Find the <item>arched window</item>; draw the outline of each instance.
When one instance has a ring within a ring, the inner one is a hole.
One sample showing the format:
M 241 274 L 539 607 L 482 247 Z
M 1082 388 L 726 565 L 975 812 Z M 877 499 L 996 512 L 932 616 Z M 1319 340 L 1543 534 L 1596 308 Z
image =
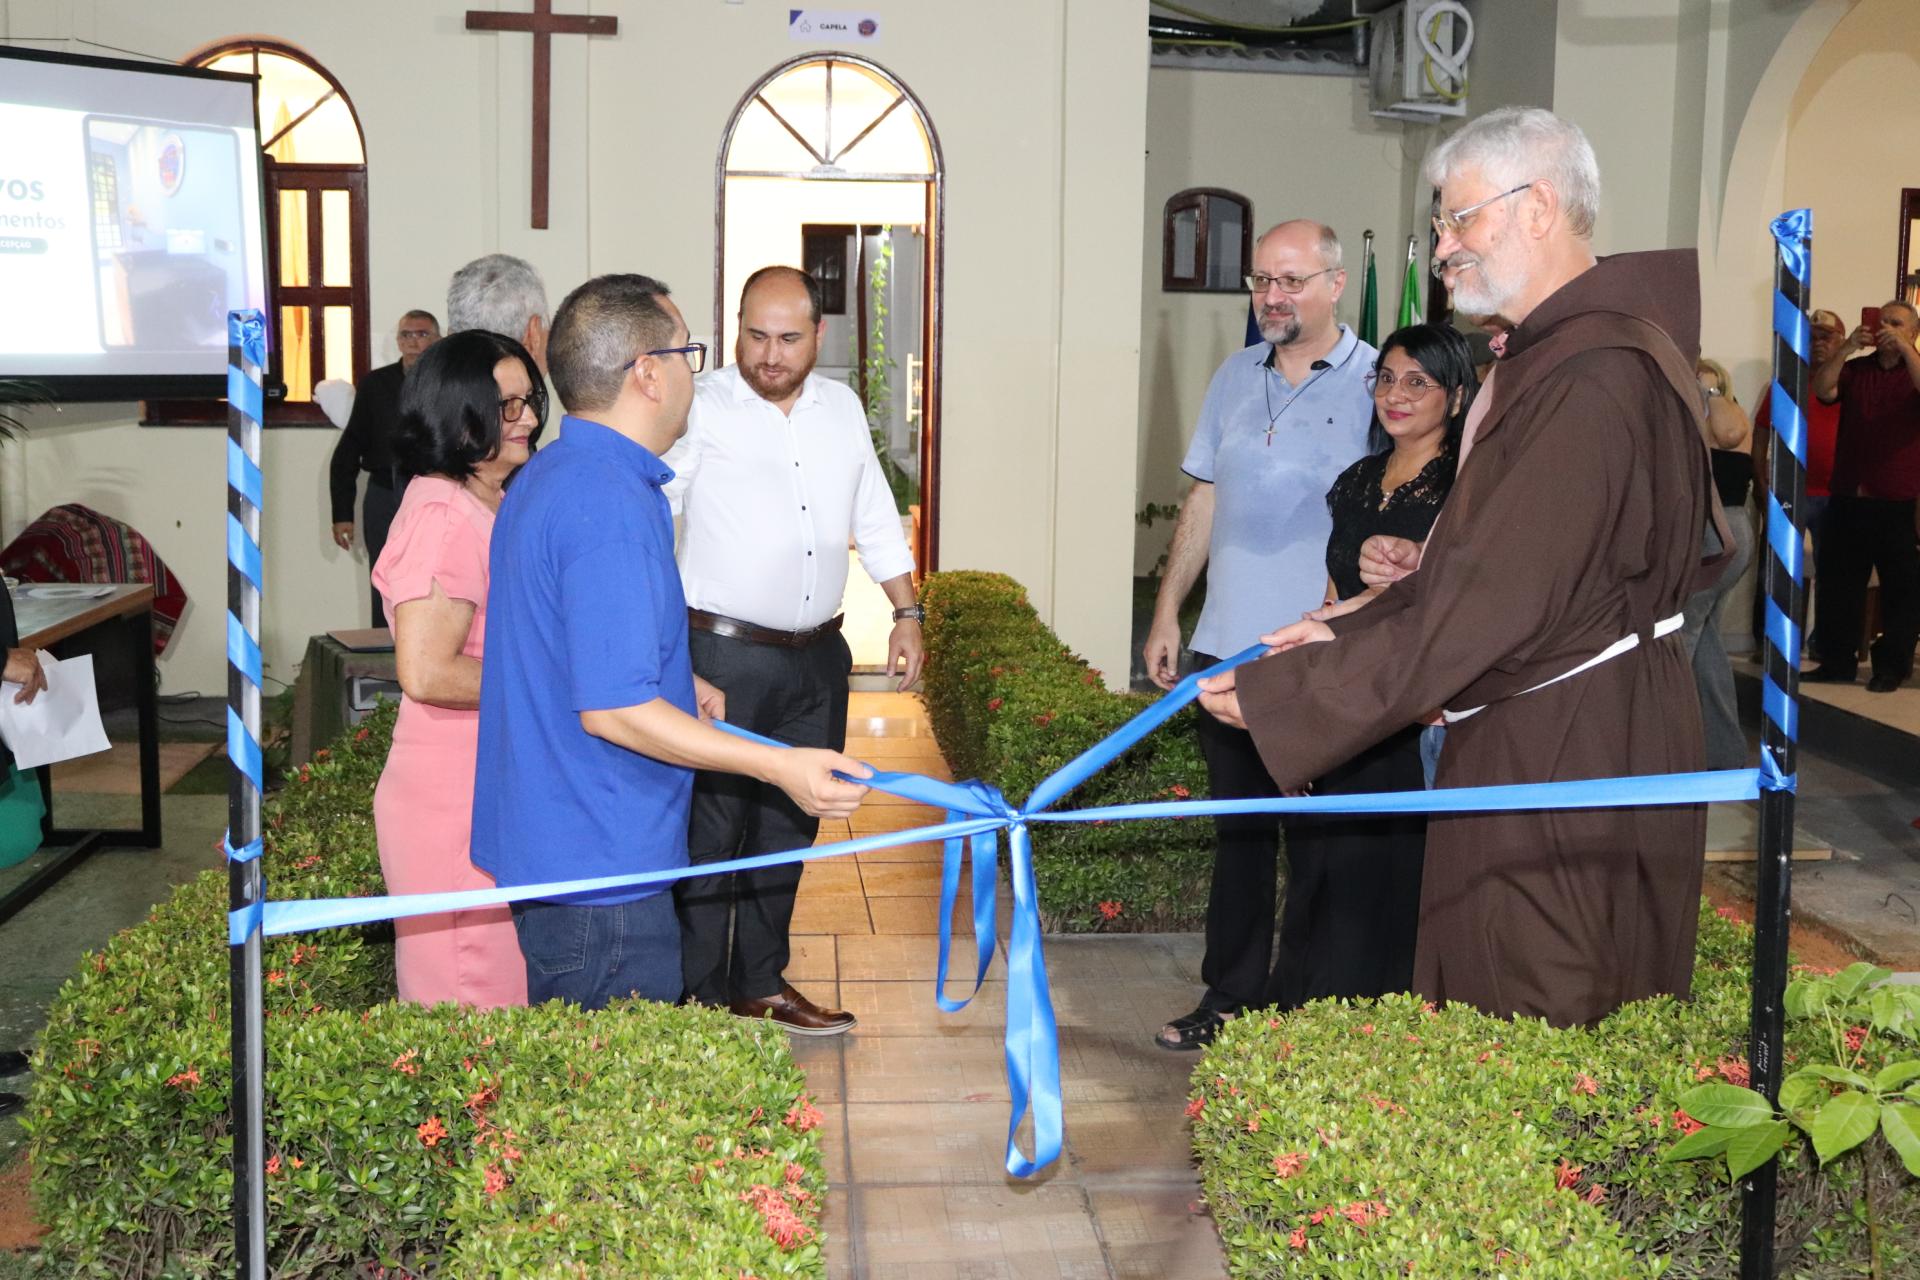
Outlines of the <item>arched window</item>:
M 268 406 L 267 425 L 323 425 L 328 420 L 311 398 L 314 385 L 327 378 L 358 382 L 371 368 L 364 138 L 350 100 L 338 80 L 301 51 L 287 44 L 250 39 L 215 43 L 184 60 L 188 65 L 258 76 L 258 111 L 263 157 L 269 261 L 268 311 L 273 334 L 271 376 L 285 386 L 285 398 Z M 174 403 L 157 404 L 154 417 L 170 422 L 224 420 L 223 412 L 208 413 L 208 406 Z
M 1176 193 L 1166 201 L 1163 226 L 1163 291 L 1239 292 L 1245 289 L 1243 276 L 1251 270 L 1251 202 L 1236 193 L 1216 188 L 1194 188 Z

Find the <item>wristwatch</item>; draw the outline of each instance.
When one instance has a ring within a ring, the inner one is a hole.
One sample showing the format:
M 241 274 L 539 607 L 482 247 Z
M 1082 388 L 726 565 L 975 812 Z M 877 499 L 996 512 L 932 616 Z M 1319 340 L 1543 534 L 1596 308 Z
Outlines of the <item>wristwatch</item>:
M 923 624 L 925 620 L 925 611 L 924 606 L 917 604 L 894 609 L 892 616 L 895 621 L 911 620 Z

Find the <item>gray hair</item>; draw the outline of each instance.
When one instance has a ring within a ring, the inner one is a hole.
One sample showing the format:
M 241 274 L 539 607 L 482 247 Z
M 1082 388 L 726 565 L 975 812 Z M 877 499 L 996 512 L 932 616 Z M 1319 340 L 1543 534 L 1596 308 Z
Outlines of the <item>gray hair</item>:
M 548 366 L 561 400 L 570 410 L 590 412 L 607 408 L 618 399 L 627 368 L 638 354 L 672 345 L 679 329 L 673 317 L 660 303 L 670 292 L 665 284 L 641 274 L 613 274 L 591 278 L 567 296 L 556 313 L 548 346 Z
M 1597 159 L 1585 134 L 1577 125 L 1541 107 L 1503 107 L 1473 120 L 1442 142 L 1428 157 L 1423 168 L 1427 182 L 1436 187 L 1464 171 L 1476 171 L 1493 186 L 1502 190 L 1539 180 L 1548 181 L 1557 192 L 1573 232 L 1584 239 L 1591 236 L 1599 210 L 1601 189 Z
M 540 273 L 525 260 L 507 254 L 491 254 L 472 261 L 453 273 L 448 290 L 448 334 L 477 329 L 498 333 L 521 340 L 531 319 L 538 316 L 544 325 L 547 319 L 547 295 Z

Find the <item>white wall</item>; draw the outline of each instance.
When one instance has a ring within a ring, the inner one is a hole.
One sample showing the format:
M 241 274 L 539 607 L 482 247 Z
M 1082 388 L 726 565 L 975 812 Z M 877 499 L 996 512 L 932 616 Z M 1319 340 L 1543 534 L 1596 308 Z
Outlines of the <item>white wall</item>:
M 1246 294 L 1172 293 L 1161 291 L 1162 221 L 1166 198 L 1187 187 L 1212 186 L 1235 191 L 1252 201 L 1254 235 L 1287 218 L 1310 217 L 1331 224 L 1342 238 L 1349 275 L 1338 315 L 1349 324 L 1357 323 L 1362 280 L 1362 231 L 1375 231 L 1382 335 L 1394 326 L 1411 217 L 1403 210 L 1402 170 L 1411 163 L 1404 126 L 1368 115 L 1365 82 L 1356 78 L 1152 68 L 1148 78 L 1147 159 L 1139 250 L 1142 270 L 1138 504 L 1178 502 L 1189 484 L 1179 469 L 1209 380 L 1225 356 L 1245 345 Z M 1150 569 L 1171 538 L 1170 522 L 1138 531 L 1135 571 Z
M 921 97 L 944 146 L 947 170 L 941 567 L 999 569 L 1019 578 L 1064 638 L 1112 674 L 1125 672 L 1133 494 L 1122 440 L 1137 416 L 1137 383 L 1115 373 L 1137 359 L 1139 229 L 1114 211 L 1139 209 L 1146 98 L 1145 0 L 980 0 L 962 10 L 935 0 L 902 0 L 883 11 L 881 41 L 859 49 L 895 73 Z M 544 271 L 554 301 L 592 272 L 640 269 L 670 281 L 689 319 L 712 314 L 713 173 L 723 127 L 741 93 L 774 65 L 808 48 L 788 39 L 785 6 L 767 0 L 573 4 L 619 14 L 619 36 L 553 40 L 551 230 L 527 227 L 531 41 L 523 35 L 465 32 L 466 0 L 322 4 L 277 0 L 0 0 L 0 35 L 70 36 L 176 59 L 213 40 L 250 32 L 302 46 L 346 85 L 368 138 L 372 322 L 381 333 L 409 306 L 442 310 L 446 278 L 460 263 L 495 249 L 526 256 Z M 26 514 L 76 497 L 138 525 L 198 602 L 161 668 L 167 691 L 222 688 L 224 572 L 218 432 L 139 429 L 128 405 L 38 419 L 30 442 L 5 456 Z M 272 674 L 289 680 L 309 635 L 362 618 L 365 572 L 325 541 L 328 432 L 269 432 L 266 652 Z
M 1920 81 L 1920 6 L 1905 0 L 1864 0 L 1836 26 L 1795 91 L 1786 148 L 1785 197 L 1788 205 L 1813 210 L 1814 305 L 1836 310 L 1850 326 L 1857 323 L 1860 308 L 1894 297 L 1901 188 L 1920 185 L 1920 135 L 1906 121 L 1902 103 Z

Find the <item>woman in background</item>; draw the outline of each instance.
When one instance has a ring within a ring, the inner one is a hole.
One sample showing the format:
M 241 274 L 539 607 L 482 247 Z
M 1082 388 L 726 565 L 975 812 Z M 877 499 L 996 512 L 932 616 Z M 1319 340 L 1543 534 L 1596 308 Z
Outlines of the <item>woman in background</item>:
M 372 576 L 392 625 L 402 698 L 391 750 L 375 794 L 374 811 L 381 866 L 389 891 L 402 894 L 492 888 L 493 880 L 470 863 L 469 850 L 492 527 L 507 484 L 534 449 L 546 412 L 545 384 L 529 352 L 511 338 L 475 329 L 446 337 L 424 352 L 405 383 L 395 449 L 400 468 L 412 476 Z M 396 965 L 400 1000 L 429 1005 L 448 1002 L 481 1007 L 526 1004 L 526 973 L 509 910 L 503 907 L 396 920 Z
M 1730 661 L 1719 629 L 1724 602 L 1745 574 L 1752 557 L 1754 528 L 1747 504 L 1754 477 L 1751 422 L 1735 398 L 1725 369 L 1712 359 L 1697 360 L 1696 370 L 1706 407 L 1703 430 L 1710 452 L 1711 473 L 1732 535 L 1733 556 L 1715 585 L 1690 596 L 1685 604 L 1683 633 L 1689 645 L 1701 707 L 1706 768 L 1715 770 L 1740 768 L 1748 759 L 1745 734 L 1740 724 Z
M 1267 994 L 1283 1010 L 1323 997 L 1371 997 L 1410 989 L 1420 899 L 1426 825 L 1425 817 L 1296 815 L 1287 826 L 1288 880 L 1279 931 L 1279 952 Z M 1424 543 L 1452 486 L 1463 426 L 1478 383 L 1466 338 L 1450 326 L 1422 324 L 1402 328 L 1387 337 L 1370 381 L 1376 412 L 1376 435 L 1386 446 L 1358 460 L 1338 478 L 1326 496 L 1334 524 L 1327 548 L 1329 608 L 1378 593 L 1359 579 L 1360 549 L 1368 538 L 1380 534 Z M 1313 795 L 1421 790 L 1426 784 L 1420 752 L 1421 725 L 1410 725 L 1312 783 Z

